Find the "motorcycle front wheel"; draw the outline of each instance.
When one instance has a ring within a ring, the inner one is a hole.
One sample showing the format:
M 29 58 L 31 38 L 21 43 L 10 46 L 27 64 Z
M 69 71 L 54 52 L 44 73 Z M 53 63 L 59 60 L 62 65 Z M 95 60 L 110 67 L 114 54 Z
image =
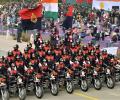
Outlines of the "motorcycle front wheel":
M 70 94 L 72 94 L 74 90 L 73 89 L 73 85 L 71 81 L 67 81 L 66 84 L 66 91 Z
M 26 89 L 24 88 L 19 88 L 19 94 L 18 92 L 19 100 L 25 100 L 26 98 Z
M 81 82 L 80 86 L 81 90 L 85 92 L 88 91 L 88 84 L 86 80 L 81 80 Z
M 58 88 L 57 84 L 53 83 L 55 84 L 51 83 L 51 87 L 50 90 L 52 95 L 57 96 L 58 94 Z
M 9 100 L 9 92 L 6 90 L 3 91 L 2 89 L 1 92 L 2 100 Z
M 36 86 L 35 89 L 35 94 L 37 98 L 42 98 L 44 94 L 43 89 L 43 87 L 41 86 Z
M 98 90 L 99 90 L 103 87 L 102 86 L 101 80 L 96 78 L 96 79 L 93 80 L 93 84 L 95 89 Z

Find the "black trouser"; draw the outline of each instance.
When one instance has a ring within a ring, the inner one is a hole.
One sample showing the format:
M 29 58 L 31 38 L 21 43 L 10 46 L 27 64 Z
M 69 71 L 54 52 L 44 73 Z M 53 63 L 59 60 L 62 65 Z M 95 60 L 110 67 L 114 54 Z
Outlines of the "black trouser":
M 17 42 L 20 42 L 20 39 L 22 35 L 22 29 L 18 28 L 17 31 Z

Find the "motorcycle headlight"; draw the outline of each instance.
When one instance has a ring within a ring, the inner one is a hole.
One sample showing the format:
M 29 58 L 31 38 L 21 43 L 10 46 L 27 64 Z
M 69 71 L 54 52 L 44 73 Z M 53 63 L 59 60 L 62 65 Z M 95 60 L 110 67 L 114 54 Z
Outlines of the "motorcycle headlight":
M 96 72 L 95 70 L 93 75 L 97 75 L 98 74 L 97 71 Z
M 81 76 L 85 76 L 85 72 L 83 70 L 81 73 Z
M 110 69 L 107 69 L 107 74 L 110 74 Z
M 70 74 L 68 73 L 67 72 L 67 77 L 65 78 L 70 78 Z
M 22 83 L 22 79 L 20 78 L 18 78 L 18 82 L 19 84 Z
M 51 75 L 51 79 L 55 79 L 55 76 L 53 75 Z

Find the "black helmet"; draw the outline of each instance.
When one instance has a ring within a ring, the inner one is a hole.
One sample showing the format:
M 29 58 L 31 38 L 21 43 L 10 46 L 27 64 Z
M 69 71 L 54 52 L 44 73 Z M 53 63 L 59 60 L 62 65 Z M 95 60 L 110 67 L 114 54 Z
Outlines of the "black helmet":
M 19 60 L 20 58 L 19 54 L 18 56 L 17 54 L 16 59 Z
M 84 44 L 83 49 L 87 49 L 87 46 L 85 45 Z
M 8 56 L 12 56 L 13 55 L 12 51 L 8 51 Z
M 92 46 L 92 42 L 90 42 L 89 41 L 88 46 Z
M 100 45 L 98 43 L 95 47 L 97 48 L 95 49 L 99 49 L 100 47 Z
M 102 50 L 102 53 L 107 53 L 107 50 L 103 49 L 105 50 Z
M 46 59 L 43 59 L 44 64 L 46 61 Z
M 25 53 L 28 52 L 28 48 L 27 46 L 24 50 Z
M 72 47 L 75 47 L 75 45 L 76 44 L 72 43 Z
M 37 33 L 35 34 L 37 38 L 38 37 L 40 36 L 40 33 Z
M 38 50 L 42 50 L 43 49 L 42 46 L 39 46 Z
M 63 59 L 61 57 L 60 62 L 63 62 Z
M 32 48 L 32 44 L 30 43 L 28 44 L 27 45 L 28 48 Z
M 36 57 L 34 53 L 32 54 L 32 58 L 35 58 Z
M 51 51 L 49 49 L 47 53 L 50 55 L 51 53 Z
M 19 48 L 19 45 L 17 43 L 14 47 L 15 50 Z
M 77 40 L 76 43 L 78 46 L 80 44 L 80 40 Z

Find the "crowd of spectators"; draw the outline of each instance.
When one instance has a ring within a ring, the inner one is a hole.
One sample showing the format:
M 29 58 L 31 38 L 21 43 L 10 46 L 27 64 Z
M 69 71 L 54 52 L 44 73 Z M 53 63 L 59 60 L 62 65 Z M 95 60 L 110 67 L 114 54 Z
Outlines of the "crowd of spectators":
M 80 34 L 81 37 L 86 37 L 84 36 L 90 35 L 94 36 L 96 39 L 97 40 L 101 39 L 104 40 L 105 36 L 111 36 L 112 40 L 112 41 L 116 42 L 116 41 L 120 40 L 120 10 L 118 9 L 114 9 L 111 11 L 107 11 L 95 9 L 96 8 L 92 9 L 89 7 L 85 7 L 79 5 L 79 4 L 75 4 L 77 5 L 74 5 L 75 11 L 74 9 L 73 22 L 73 27 L 74 33 Z M 13 3 L 7 3 L 0 8 L 0 23 L 1 28 L 0 30 L 4 30 L 6 27 L 7 29 L 11 28 L 13 29 L 17 27 L 19 20 L 18 11 L 24 7 L 30 7 L 34 7 L 33 2 L 31 3 L 15 2 L 11 2 Z M 53 19 L 45 19 L 43 15 L 42 21 L 42 25 L 43 33 L 51 33 L 51 30 L 55 27 L 53 26 L 58 26 L 59 34 L 63 34 L 66 32 L 62 26 L 62 24 L 65 18 L 65 13 L 67 12 L 67 8 L 69 4 L 59 4 L 59 17 L 56 23 Z M 32 3 L 32 6 L 31 5 Z

